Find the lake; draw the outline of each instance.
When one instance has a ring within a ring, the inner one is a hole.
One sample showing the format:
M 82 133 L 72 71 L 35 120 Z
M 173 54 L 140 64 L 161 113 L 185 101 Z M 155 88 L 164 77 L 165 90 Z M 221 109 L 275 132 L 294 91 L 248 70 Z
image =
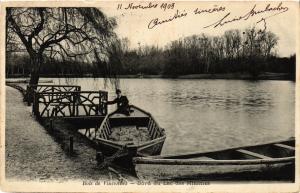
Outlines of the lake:
M 192 151 L 199 151 L 216 150 L 220 149 L 267 142 L 271 142 L 285 139 L 294 135 L 295 127 L 295 82 L 289 81 L 275 81 L 271 80 L 263 81 L 231 80 L 202 80 L 166 79 L 121 79 L 120 84 L 123 94 L 127 96 L 131 103 L 151 113 L 162 127 L 166 129 L 167 137 L 162 154 L 181 153 Z M 62 78 L 53 79 L 55 84 L 73 84 L 80 85 L 83 90 L 107 90 L 109 93 L 109 100 L 114 99 L 115 95 L 113 86 L 109 84 L 105 87 L 103 78 Z M 109 107 L 110 111 L 115 107 Z

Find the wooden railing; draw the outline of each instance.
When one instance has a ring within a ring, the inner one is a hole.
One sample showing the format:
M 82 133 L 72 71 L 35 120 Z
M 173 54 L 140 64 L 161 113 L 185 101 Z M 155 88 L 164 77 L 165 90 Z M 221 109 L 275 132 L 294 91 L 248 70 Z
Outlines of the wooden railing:
M 25 98 L 25 102 L 26 100 L 29 106 L 33 101 L 34 96 L 34 92 L 42 93 L 49 92 L 53 93 L 54 92 L 63 92 L 80 91 L 81 89 L 81 87 L 76 85 L 28 85 L 26 91 Z
M 69 91 L 67 92 L 34 92 L 33 111 L 34 115 L 38 118 L 47 117 L 68 117 L 89 116 L 105 116 L 107 113 L 107 105 L 105 101 L 107 101 L 107 92 L 103 91 Z

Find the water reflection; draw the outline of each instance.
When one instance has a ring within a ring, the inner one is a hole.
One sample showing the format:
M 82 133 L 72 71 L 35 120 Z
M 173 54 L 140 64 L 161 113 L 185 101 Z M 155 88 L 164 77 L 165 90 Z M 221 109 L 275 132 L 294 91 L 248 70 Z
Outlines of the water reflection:
M 294 135 L 295 93 L 295 83 L 287 81 L 254 81 L 232 80 L 184 80 L 162 79 L 122 79 L 120 83 L 123 93 L 127 95 L 131 103 L 136 105 L 152 113 L 162 127 L 166 128 L 167 138 L 165 145 L 163 149 L 163 153 L 175 153 L 180 152 L 212 150 L 243 145 L 284 139 Z M 60 84 L 77 84 L 81 86 L 83 90 L 108 90 L 110 100 L 114 98 L 114 87 L 110 87 L 104 88 L 104 79 L 82 78 L 78 79 L 74 78 L 68 79 L 55 79 L 55 83 Z

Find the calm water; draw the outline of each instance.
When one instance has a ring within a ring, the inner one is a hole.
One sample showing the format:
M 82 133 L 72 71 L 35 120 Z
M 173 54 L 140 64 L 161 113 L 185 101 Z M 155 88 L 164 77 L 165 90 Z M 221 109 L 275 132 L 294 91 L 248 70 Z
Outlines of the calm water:
M 181 153 L 189 151 L 198 151 L 215 150 L 219 149 L 279 140 L 294 136 L 295 104 L 295 83 L 288 81 L 255 81 L 233 80 L 184 80 L 162 79 L 121 79 L 120 86 L 124 93 L 129 98 L 130 103 L 140 107 L 152 113 L 161 126 L 166 129 L 167 137 L 162 154 L 177 153 Z M 69 79 L 53 79 L 56 84 L 76 84 L 81 86 L 83 90 L 109 90 L 109 99 L 113 99 L 115 95 L 113 85 L 105 88 L 103 79 L 83 78 L 73 78 Z

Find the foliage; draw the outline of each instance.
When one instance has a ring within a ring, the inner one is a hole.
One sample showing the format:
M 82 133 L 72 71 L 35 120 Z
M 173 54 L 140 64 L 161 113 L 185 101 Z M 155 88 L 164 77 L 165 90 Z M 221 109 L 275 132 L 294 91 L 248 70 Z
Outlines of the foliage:
M 72 58 L 73 60 L 91 62 L 95 60 L 95 57 L 102 60 L 107 60 L 108 53 L 106 51 L 112 41 L 116 37 L 113 30 L 116 25 L 115 19 L 107 18 L 98 8 L 73 8 L 7 8 L 7 13 L 6 20 L 7 28 L 6 48 L 7 52 L 27 52 L 29 56 L 32 70 L 30 84 L 35 84 L 38 82 L 40 70 L 45 62 L 46 57 L 53 60 L 61 60 L 61 61 Z
M 195 74 L 243 73 L 252 74 L 253 78 L 264 72 L 288 73 L 295 77 L 295 54 L 288 58 L 281 58 L 276 55 L 276 46 L 278 42 L 278 37 L 270 31 L 263 31 L 252 28 L 248 28 L 243 31 L 237 30 L 232 30 L 226 31 L 222 36 L 210 36 L 203 34 L 193 35 L 170 42 L 163 49 L 156 46 L 140 46 L 134 49 L 130 49 L 130 43 L 127 38 L 121 39 L 110 39 L 109 44 L 105 50 L 105 57 L 100 54 L 97 49 L 82 58 L 89 56 L 93 57 L 93 61 L 69 57 L 69 59 L 61 60 L 60 57 L 54 58 L 49 55 L 45 56 L 44 66 L 41 67 L 41 73 L 45 76 L 62 76 L 66 75 L 71 76 L 79 76 L 88 75 L 96 77 L 116 77 L 119 75 L 159 75 L 171 77 L 176 77 L 180 75 Z M 7 65 L 7 75 L 17 73 L 27 73 L 31 66 L 26 63 L 30 59 L 24 55 L 18 56 L 24 59 L 14 60 L 18 62 L 8 60 Z M 15 55 L 10 57 L 16 58 Z M 117 82 L 112 82 L 117 85 Z

